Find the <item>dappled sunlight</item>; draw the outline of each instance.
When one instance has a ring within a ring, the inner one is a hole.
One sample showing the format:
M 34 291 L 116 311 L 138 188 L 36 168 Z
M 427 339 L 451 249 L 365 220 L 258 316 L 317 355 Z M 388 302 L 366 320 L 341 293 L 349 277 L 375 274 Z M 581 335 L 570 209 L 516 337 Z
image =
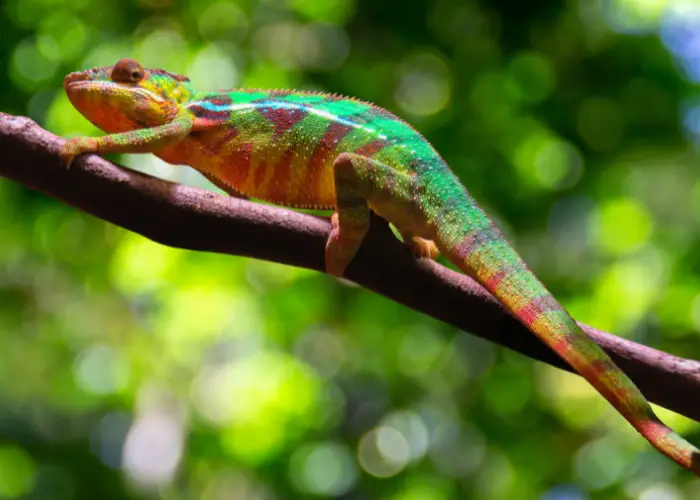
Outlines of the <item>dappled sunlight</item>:
M 21 498 L 30 493 L 36 484 L 37 478 L 37 464 L 26 451 L 19 447 L 5 445 L 0 447 L 0 495 L 5 498 Z
M 394 476 L 402 471 L 408 463 L 409 457 L 409 447 L 404 436 L 394 428 L 381 426 L 365 434 L 360 441 L 358 449 L 358 459 L 361 466 L 367 473 L 377 477 L 389 477 Z
M 452 90 L 452 79 L 449 68 L 445 61 L 436 55 L 428 53 L 418 53 L 405 58 L 400 64 L 398 69 L 400 80 L 396 90 L 395 98 L 398 105 L 410 115 L 425 116 L 433 115 L 443 110 L 450 102 Z
M 74 376 L 78 385 L 86 391 L 98 394 L 111 394 L 127 388 L 130 373 L 128 361 L 120 350 L 113 348 L 108 345 L 93 345 L 84 350 L 76 359 L 74 365 Z
M 311 372 L 293 358 L 271 352 L 259 351 L 236 357 L 230 364 L 220 367 L 213 367 L 201 373 L 193 382 L 192 401 L 196 410 L 209 421 L 222 428 L 228 450 L 244 462 L 257 463 L 271 459 L 289 439 L 298 436 L 316 423 L 313 417 L 320 399 L 318 379 Z
M 608 403 L 599 397 L 593 388 L 579 376 L 548 366 L 543 365 L 536 368 L 535 375 L 538 381 L 538 404 L 547 407 L 554 416 L 564 422 L 571 428 L 587 429 L 600 424 L 601 420 L 616 417 L 609 412 Z M 620 422 L 624 423 L 620 417 Z
M 338 496 L 346 493 L 355 487 L 359 477 L 357 464 L 350 449 L 346 446 L 337 443 L 326 442 L 322 443 L 306 445 L 296 451 L 291 457 L 289 473 L 290 479 L 300 492 L 324 496 Z
M 174 480 L 177 466 L 182 458 L 183 448 L 183 428 L 177 417 L 168 413 L 155 411 L 138 417 L 133 423 L 126 436 L 123 452 L 123 467 L 127 476 L 141 487 L 154 487 L 168 484 Z
M 620 481 L 625 476 L 633 476 L 636 471 L 630 468 L 634 466 L 631 457 L 632 450 L 625 451 L 620 440 L 610 434 L 598 439 L 587 443 L 579 450 L 574 459 L 574 466 L 577 476 L 585 486 L 594 491 L 601 491 Z

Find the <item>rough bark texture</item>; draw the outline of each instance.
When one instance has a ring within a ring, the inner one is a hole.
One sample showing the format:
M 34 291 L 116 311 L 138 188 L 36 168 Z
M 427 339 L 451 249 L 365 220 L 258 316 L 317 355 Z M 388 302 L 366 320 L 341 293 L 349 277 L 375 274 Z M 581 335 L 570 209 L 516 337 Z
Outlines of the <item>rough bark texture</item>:
M 324 246 L 330 227 L 328 220 L 286 209 L 267 206 L 165 181 L 119 167 L 95 155 L 78 158 L 68 172 L 59 162 L 58 149 L 63 140 L 44 130 L 29 119 L 0 113 L 0 175 L 124 228 L 166 245 L 181 248 L 246 256 L 322 271 Z M 346 273 L 347 278 L 366 288 L 465 331 L 500 344 L 535 359 L 569 370 L 568 366 L 501 308 L 485 290 L 469 278 L 430 261 L 416 261 L 407 249 L 396 239 L 383 222 L 375 218 L 369 236 Z M 581 324 L 637 384 L 649 400 L 700 422 L 700 363 L 671 355 Z

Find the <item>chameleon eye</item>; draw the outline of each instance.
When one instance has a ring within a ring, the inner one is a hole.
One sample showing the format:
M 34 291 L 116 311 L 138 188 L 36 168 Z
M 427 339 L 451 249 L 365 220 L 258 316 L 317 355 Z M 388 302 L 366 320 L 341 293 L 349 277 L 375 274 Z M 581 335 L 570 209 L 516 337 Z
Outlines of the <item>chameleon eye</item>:
M 145 74 L 144 69 L 138 62 L 132 59 L 126 58 L 117 62 L 117 63 L 113 68 L 111 74 L 111 79 L 116 82 L 127 83 L 136 83 L 143 79 Z

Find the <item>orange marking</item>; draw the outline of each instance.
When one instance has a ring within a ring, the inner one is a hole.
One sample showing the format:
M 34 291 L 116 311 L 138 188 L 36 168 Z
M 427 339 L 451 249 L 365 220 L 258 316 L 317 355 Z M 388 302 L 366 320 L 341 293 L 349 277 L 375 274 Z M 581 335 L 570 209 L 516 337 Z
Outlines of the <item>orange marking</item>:
M 291 198 L 289 191 L 291 178 L 291 164 L 294 153 L 294 148 L 288 148 L 279 159 L 272 167 L 272 176 L 266 189 L 267 193 L 265 197 L 271 201 L 279 201 Z

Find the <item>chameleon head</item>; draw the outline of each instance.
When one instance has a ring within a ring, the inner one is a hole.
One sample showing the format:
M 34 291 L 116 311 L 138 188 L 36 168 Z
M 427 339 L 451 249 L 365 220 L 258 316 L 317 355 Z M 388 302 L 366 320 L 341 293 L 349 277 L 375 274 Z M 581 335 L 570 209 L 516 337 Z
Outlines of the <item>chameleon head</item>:
M 113 66 L 96 68 L 67 75 L 64 80 L 64 88 L 71 103 L 89 120 L 99 128 L 109 133 L 123 132 L 139 128 L 156 126 L 170 121 L 179 109 L 179 103 L 187 101 L 192 93 L 188 78 L 162 70 L 144 68 L 134 59 L 122 59 Z

